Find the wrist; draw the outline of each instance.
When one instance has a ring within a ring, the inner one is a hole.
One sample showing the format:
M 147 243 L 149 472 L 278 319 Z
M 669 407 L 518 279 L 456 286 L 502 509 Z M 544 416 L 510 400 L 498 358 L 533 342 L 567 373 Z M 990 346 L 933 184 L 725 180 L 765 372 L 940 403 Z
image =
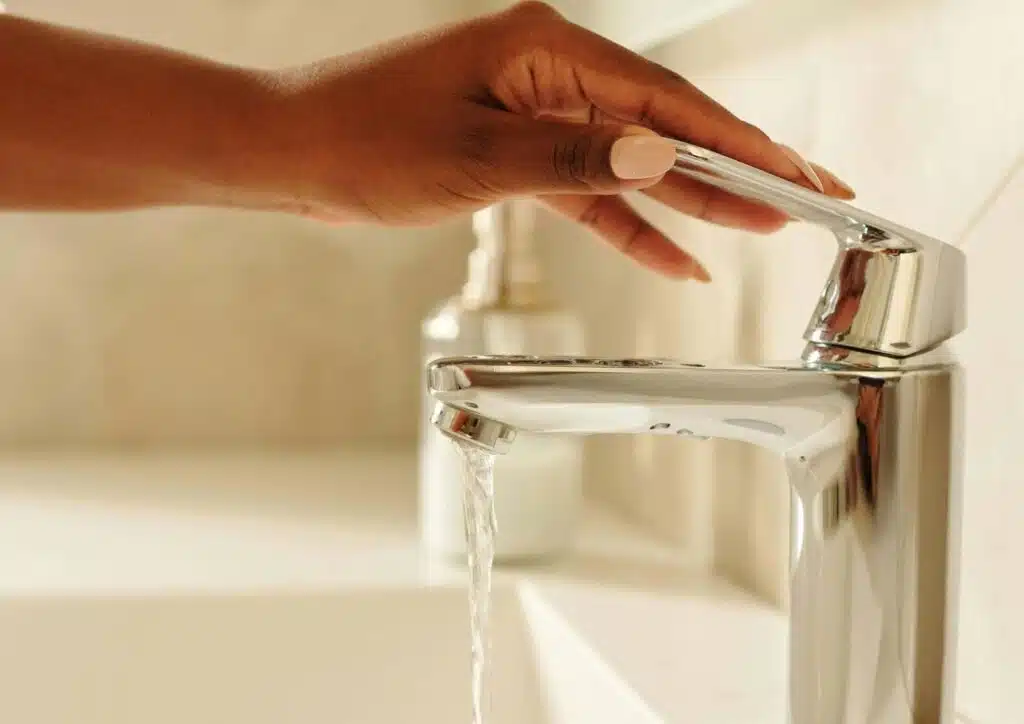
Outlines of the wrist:
M 216 94 L 207 99 L 211 118 L 206 130 L 216 141 L 210 145 L 215 151 L 205 158 L 195 175 L 201 202 L 220 206 L 241 207 L 270 210 L 290 206 L 301 196 L 298 169 L 302 138 L 291 121 L 289 109 L 291 93 L 275 73 L 231 68 L 224 70 L 230 77 Z
M 350 191 L 357 178 L 351 175 L 360 165 L 358 147 L 346 146 L 346 139 L 357 137 L 348 126 L 356 116 L 342 113 L 341 109 L 353 107 L 347 100 L 355 95 L 353 77 L 347 74 L 343 64 L 327 61 L 314 66 L 291 69 L 250 73 L 249 133 L 237 149 L 237 176 L 247 197 L 246 206 L 266 210 L 282 210 L 327 219 L 346 217 L 358 205 Z

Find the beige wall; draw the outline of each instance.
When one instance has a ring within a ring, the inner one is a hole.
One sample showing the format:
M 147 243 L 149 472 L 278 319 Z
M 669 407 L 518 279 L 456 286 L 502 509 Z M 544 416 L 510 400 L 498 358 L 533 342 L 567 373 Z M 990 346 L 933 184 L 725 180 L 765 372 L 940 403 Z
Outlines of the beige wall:
M 345 440 L 408 440 L 415 434 L 414 404 L 418 385 L 418 321 L 434 303 L 455 289 L 463 272 L 469 233 L 465 220 L 430 230 L 337 229 L 280 216 L 189 210 L 106 216 L 0 216 L 0 439 L 1 443 L 334 442 Z M 170 2 L 115 0 L 14 0 L 10 11 L 163 43 L 228 61 L 273 66 L 345 51 L 456 16 L 463 0 L 381 0 L 372 4 L 327 0 L 189 0 Z

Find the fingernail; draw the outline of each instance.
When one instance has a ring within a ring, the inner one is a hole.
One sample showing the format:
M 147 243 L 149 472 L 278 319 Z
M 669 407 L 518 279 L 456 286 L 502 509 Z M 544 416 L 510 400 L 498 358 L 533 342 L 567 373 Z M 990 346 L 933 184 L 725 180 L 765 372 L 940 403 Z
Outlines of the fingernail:
M 776 144 L 799 169 L 805 177 L 819 192 L 824 193 L 824 186 L 820 178 L 812 166 L 792 148 L 783 144 Z
M 853 188 L 843 181 L 840 178 L 830 171 L 819 166 L 817 168 L 819 174 L 823 174 L 841 191 L 849 198 L 851 199 L 855 197 L 856 193 Z
M 704 266 L 695 260 L 693 261 L 692 278 L 697 281 L 703 283 L 709 283 L 712 279 L 710 274 Z
M 610 166 L 616 177 L 626 180 L 635 180 L 653 178 L 663 175 L 669 171 L 676 162 L 676 149 L 672 142 L 659 136 L 642 134 L 625 136 L 617 140 L 612 146 L 610 154 Z
M 662 267 L 662 271 L 672 277 L 681 281 L 696 281 L 702 283 L 709 283 L 711 280 L 711 276 L 707 269 L 697 261 L 692 259 L 688 259 L 680 264 L 674 264 Z

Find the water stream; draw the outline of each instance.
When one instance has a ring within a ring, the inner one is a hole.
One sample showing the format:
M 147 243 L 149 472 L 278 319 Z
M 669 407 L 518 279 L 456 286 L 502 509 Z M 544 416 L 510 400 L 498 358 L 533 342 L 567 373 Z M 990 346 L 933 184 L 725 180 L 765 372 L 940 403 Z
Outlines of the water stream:
M 494 540 L 497 529 L 494 508 L 493 472 L 495 460 L 493 453 L 463 442 L 455 442 L 462 460 L 464 485 L 463 502 L 470 579 L 469 598 L 471 641 L 472 724 L 484 724 L 489 706 L 487 687 L 487 661 L 490 645 L 489 619 L 490 615 L 491 578 L 494 555 Z

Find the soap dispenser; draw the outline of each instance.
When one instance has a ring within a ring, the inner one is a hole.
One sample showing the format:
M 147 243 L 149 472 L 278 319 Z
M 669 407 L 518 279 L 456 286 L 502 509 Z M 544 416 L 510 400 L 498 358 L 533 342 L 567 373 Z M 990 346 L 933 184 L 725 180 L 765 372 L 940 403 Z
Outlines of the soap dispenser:
M 474 213 L 471 224 L 478 244 L 469 256 L 467 280 L 460 294 L 446 301 L 422 322 L 422 338 L 425 361 L 457 355 L 538 355 L 579 356 L 583 354 L 583 331 L 576 317 L 554 303 L 544 282 L 536 253 L 535 223 L 537 207 L 531 200 L 516 200 L 497 204 Z M 497 458 L 494 468 L 494 500 L 497 529 L 495 544 L 495 562 L 524 562 L 552 558 L 571 544 L 582 497 L 583 442 L 581 437 L 519 434 L 509 452 Z M 419 461 L 420 525 L 423 547 L 441 558 L 465 558 L 466 546 L 462 499 L 464 485 L 461 460 L 455 446 L 429 422 L 432 406 L 424 384 Z

